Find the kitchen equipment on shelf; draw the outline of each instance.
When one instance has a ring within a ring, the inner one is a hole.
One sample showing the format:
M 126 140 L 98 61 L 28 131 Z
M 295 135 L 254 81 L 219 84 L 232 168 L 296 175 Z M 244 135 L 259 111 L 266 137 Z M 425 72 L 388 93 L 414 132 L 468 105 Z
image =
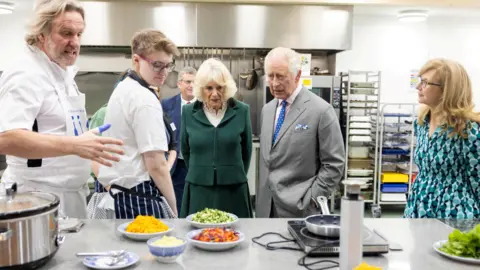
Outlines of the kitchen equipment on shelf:
M 341 127 L 345 138 L 345 142 L 347 158 L 345 166 L 345 180 L 362 179 L 362 192 L 361 196 L 365 199 L 365 203 L 375 204 L 376 181 L 378 177 L 375 173 L 375 166 L 378 156 L 377 146 L 378 136 L 378 130 L 375 119 L 377 115 L 380 98 L 381 76 L 381 72 L 371 71 L 350 71 L 340 74 L 341 79 L 342 97 L 343 105 L 342 110 Z M 343 190 L 340 189 L 336 195 L 340 198 L 343 194 Z
M 310 233 L 321 236 L 330 237 L 339 237 L 340 233 L 340 215 L 331 215 L 328 206 L 328 202 L 327 198 L 323 196 L 317 197 L 317 202 L 322 212 L 322 214 L 313 215 L 309 216 L 305 219 L 305 223 L 307 228 Z
M 0 268 L 15 269 L 35 269 L 40 267 L 47 263 L 56 253 L 59 247 L 63 242 L 65 237 L 58 234 L 58 215 L 59 199 L 55 194 L 40 192 L 17 192 L 17 184 L 11 186 L 6 188 L 6 194 L 0 194 Z
M 351 158 L 364 159 L 369 157 L 370 148 L 365 146 L 352 146 L 349 150 L 348 157 Z
M 377 140 L 378 156 L 376 167 L 377 183 L 375 184 L 376 194 L 376 208 L 374 211 L 374 217 L 381 217 L 381 209 L 382 205 L 405 205 L 407 201 L 407 195 L 411 188 L 411 184 L 415 178 L 417 173 L 417 169 L 413 162 L 413 156 L 416 140 L 413 132 L 413 123 L 416 115 L 418 104 L 414 103 L 385 103 L 381 105 L 376 123 L 378 127 L 378 142 Z

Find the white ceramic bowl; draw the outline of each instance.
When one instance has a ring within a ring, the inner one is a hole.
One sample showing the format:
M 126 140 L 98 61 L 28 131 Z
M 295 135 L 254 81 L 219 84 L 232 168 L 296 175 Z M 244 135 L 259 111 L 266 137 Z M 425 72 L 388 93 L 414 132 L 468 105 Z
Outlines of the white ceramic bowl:
M 230 249 L 235 247 L 245 240 L 245 236 L 242 232 L 237 231 L 239 238 L 237 241 L 233 242 L 205 242 L 192 239 L 203 231 L 201 230 L 203 229 L 197 229 L 199 230 L 194 230 L 189 232 L 186 236 L 187 240 L 194 246 L 200 249 L 211 251 L 221 251 Z
M 240 220 L 239 219 L 236 215 L 229 213 L 228 214 L 235 219 L 231 222 L 217 223 L 203 223 L 192 221 L 194 214 L 192 214 L 186 217 L 186 220 L 191 226 L 202 229 L 205 228 L 220 228 L 231 227 L 236 223 Z
M 172 223 L 166 222 L 162 220 L 163 223 L 169 227 L 167 231 L 155 233 L 135 233 L 127 232 L 125 231 L 128 225 L 134 221 L 124 223 L 118 226 L 117 230 L 124 236 L 133 240 L 144 241 L 146 241 L 152 238 L 165 235 L 169 235 L 174 229 L 175 227 Z
M 164 263 L 174 263 L 179 256 L 183 253 L 184 253 L 187 242 L 184 238 L 174 237 L 176 238 L 183 241 L 183 243 L 176 246 L 161 246 L 153 245 L 153 241 L 154 242 L 162 238 L 164 236 L 159 236 L 161 237 L 156 237 L 151 239 L 147 241 L 147 244 L 149 248 L 150 253 L 154 256 L 155 256 L 158 261 Z

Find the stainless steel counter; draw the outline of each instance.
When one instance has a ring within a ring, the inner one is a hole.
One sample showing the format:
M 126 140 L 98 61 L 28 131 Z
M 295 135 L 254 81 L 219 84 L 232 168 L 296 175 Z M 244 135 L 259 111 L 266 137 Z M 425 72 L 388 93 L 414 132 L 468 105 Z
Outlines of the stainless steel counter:
M 65 241 L 56 255 L 50 262 L 41 269 L 59 270 L 70 269 L 86 269 L 79 258 L 75 257 L 75 252 L 87 252 L 124 249 L 137 253 L 141 259 L 137 265 L 128 269 L 186 269 L 203 270 L 226 269 L 230 270 L 243 269 L 253 270 L 258 269 L 306 269 L 297 265 L 298 259 L 302 256 L 302 252 L 285 250 L 267 251 L 262 247 L 252 243 L 251 238 L 270 231 L 279 232 L 286 236 L 291 237 L 287 232 L 286 219 L 242 219 L 236 228 L 246 234 L 247 240 L 239 246 L 231 250 L 218 253 L 205 251 L 189 246 L 175 264 L 160 264 L 149 252 L 146 243 L 132 241 L 122 237 L 116 231 L 116 226 L 123 221 L 113 220 L 89 220 L 80 232 L 68 234 Z M 399 243 L 403 247 L 403 251 L 397 252 L 392 251 L 384 256 L 364 258 L 367 263 L 391 270 L 414 270 L 433 269 L 437 270 L 468 269 L 479 269 L 475 266 L 458 263 L 442 257 L 434 252 L 431 245 L 438 240 L 447 238 L 452 228 L 436 220 L 378 219 L 365 219 L 365 225 L 372 229 L 377 229 L 392 241 Z M 184 220 L 175 220 L 176 227 L 172 235 L 183 236 L 193 228 L 189 227 Z M 264 241 L 269 241 L 266 237 Z

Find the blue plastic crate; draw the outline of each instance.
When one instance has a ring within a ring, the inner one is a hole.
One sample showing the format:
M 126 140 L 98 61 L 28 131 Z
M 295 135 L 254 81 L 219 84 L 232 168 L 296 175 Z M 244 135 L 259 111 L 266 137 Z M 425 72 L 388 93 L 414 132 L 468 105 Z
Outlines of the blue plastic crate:
M 394 183 L 384 183 L 386 184 L 381 184 L 381 192 L 396 193 L 404 193 L 408 191 L 408 184 Z

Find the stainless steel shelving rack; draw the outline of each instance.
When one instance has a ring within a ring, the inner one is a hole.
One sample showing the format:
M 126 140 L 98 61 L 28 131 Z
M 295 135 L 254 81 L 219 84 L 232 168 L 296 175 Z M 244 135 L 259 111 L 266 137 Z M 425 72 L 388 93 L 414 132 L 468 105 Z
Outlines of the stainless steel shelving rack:
M 415 171 L 413 161 L 413 156 L 416 139 L 414 138 L 413 125 L 415 119 L 418 104 L 408 103 L 386 103 L 380 105 L 377 123 L 377 129 L 379 134 L 377 147 L 378 151 L 377 155 L 376 172 L 377 177 L 375 187 L 375 205 L 372 207 L 373 217 L 381 217 L 381 205 L 406 205 L 406 194 L 410 191 L 412 181 Z M 389 187 L 390 191 L 382 191 L 382 177 L 386 173 L 400 173 L 408 176 L 408 182 L 401 181 L 397 182 L 390 182 L 387 184 L 397 184 L 396 186 L 390 185 Z M 388 200 L 382 197 L 385 194 L 396 196 L 396 198 Z M 407 184 L 407 188 L 405 191 L 405 184 Z
M 377 162 L 377 144 L 379 133 L 375 124 L 378 117 L 378 106 L 380 101 L 381 77 L 381 72 L 375 71 L 350 71 L 347 73 L 341 73 L 343 96 L 343 106 L 345 141 L 346 156 L 345 173 L 344 178 L 359 180 L 365 183 L 362 189 L 362 194 L 366 203 L 375 203 L 376 193 L 375 184 L 376 174 L 375 165 Z

